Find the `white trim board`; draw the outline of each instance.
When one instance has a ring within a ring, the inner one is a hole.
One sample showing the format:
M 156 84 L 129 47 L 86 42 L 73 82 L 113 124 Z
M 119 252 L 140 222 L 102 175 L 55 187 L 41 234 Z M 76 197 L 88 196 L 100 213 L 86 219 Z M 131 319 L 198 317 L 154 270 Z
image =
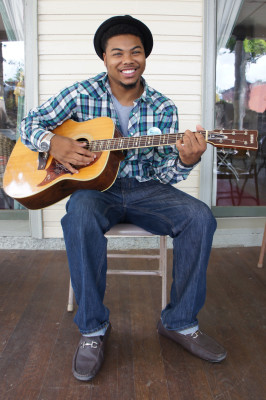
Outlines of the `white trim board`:
M 213 247 L 215 248 L 232 247 L 252 247 L 261 246 L 266 218 L 225 218 L 217 219 L 218 227 L 214 236 Z M 64 239 L 39 239 L 28 237 L 12 236 L 1 237 L 0 245 L 0 249 L 51 250 L 65 250 Z M 153 249 L 158 248 L 159 245 L 158 238 L 117 238 L 113 237 L 108 239 L 108 247 L 110 250 L 141 249 Z M 172 239 L 168 237 L 168 249 L 172 248 Z

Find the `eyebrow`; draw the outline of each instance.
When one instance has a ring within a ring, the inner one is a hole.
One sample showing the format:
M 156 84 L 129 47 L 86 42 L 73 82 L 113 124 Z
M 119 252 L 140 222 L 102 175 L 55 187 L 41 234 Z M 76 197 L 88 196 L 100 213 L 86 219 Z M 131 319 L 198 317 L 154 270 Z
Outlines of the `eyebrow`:
M 123 49 L 119 48 L 115 48 L 111 49 L 111 51 L 125 51 Z M 131 51 L 136 49 L 139 48 L 141 49 L 141 46 L 139 45 L 136 46 L 130 49 Z

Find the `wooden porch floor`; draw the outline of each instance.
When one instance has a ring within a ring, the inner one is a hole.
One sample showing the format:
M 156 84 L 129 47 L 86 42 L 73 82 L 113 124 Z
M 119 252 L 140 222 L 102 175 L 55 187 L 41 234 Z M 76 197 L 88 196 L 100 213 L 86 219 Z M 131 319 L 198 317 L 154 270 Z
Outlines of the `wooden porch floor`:
M 266 363 L 266 319 L 265 264 L 263 269 L 256 268 L 260 248 L 243 248 L 213 249 L 208 270 L 208 287 L 206 304 L 199 317 L 201 329 L 222 343 L 228 349 L 228 358 L 220 364 L 211 364 L 194 357 L 177 345 L 157 335 L 156 326 L 160 313 L 161 294 L 159 277 L 108 276 L 107 290 L 105 303 L 111 310 L 112 331 L 109 340 L 105 362 L 98 376 L 90 383 L 79 382 L 72 376 L 71 367 L 72 357 L 79 339 L 79 333 L 73 321 L 73 314 L 66 312 L 66 307 L 69 276 L 65 251 L 24 251 L 0 250 L 0 399 L 5 400 L 84 400 L 96 399 L 125 400 L 158 400 L 264 400 L 266 391 L 265 367 Z M 138 262 L 145 262 L 147 268 L 152 267 L 152 261 L 110 259 L 110 266 L 135 268 Z M 170 288 L 172 254 L 169 250 L 168 261 L 169 275 L 168 284 Z

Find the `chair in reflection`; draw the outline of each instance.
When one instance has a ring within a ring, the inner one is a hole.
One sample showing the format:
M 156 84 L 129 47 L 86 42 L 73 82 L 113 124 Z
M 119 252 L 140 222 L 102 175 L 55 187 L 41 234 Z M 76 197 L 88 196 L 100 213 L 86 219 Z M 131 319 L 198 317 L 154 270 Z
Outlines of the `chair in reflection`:
M 254 200 L 257 206 L 260 204 L 258 182 L 258 171 L 256 159 L 257 152 L 252 151 L 249 157 L 242 151 L 231 149 L 222 150 L 218 149 L 217 152 L 217 170 L 216 168 L 218 182 L 217 185 L 217 207 L 220 201 L 226 200 L 230 200 L 232 205 L 236 206 L 240 206 L 244 200 Z M 230 190 L 223 191 L 219 190 L 219 180 L 228 180 Z M 255 194 L 245 192 L 248 182 L 252 182 L 252 190 Z

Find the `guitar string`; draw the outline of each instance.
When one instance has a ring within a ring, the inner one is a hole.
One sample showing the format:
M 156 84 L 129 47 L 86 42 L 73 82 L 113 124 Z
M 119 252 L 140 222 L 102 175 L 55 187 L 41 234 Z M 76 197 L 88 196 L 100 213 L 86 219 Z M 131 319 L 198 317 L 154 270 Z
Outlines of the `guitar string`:
M 170 143 L 172 142 L 164 143 L 140 143 L 139 141 L 136 143 L 128 143 L 125 145 L 124 143 L 112 142 L 112 143 L 104 141 L 94 141 L 89 143 L 86 147 L 87 149 L 91 149 L 92 151 L 103 150 L 115 150 L 126 149 L 146 147 L 154 147 L 174 144 L 176 142 Z M 237 140 L 235 140 L 233 144 L 230 140 L 225 140 L 221 143 L 216 143 L 216 146 L 223 146 L 236 145 L 248 147 L 248 143 L 245 143 L 245 141 Z
M 93 151 L 100 150 L 114 150 L 134 148 L 142 147 L 157 146 L 170 144 L 174 144 L 176 140 L 181 139 L 184 135 L 184 133 L 170 133 L 163 135 L 159 135 L 135 137 L 122 137 L 106 139 L 102 139 L 90 141 L 86 147 L 88 150 L 89 148 Z M 241 131 L 235 130 L 227 132 L 226 130 L 218 130 L 208 131 L 202 130 L 198 132 L 204 135 L 208 132 L 208 137 L 207 141 L 213 144 L 211 140 L 222 140 L 224 141 L 216 144 L 217 146 L 228 145 L 227 141 L 235 140 L 233 144 L 244 144 L 247 146 L 246 140 L 237 139 L 237 135 L 243 133 L 247 135 L 252 132 L 256 133 L 256 131 Z M 227 137 L 232 135 L 233 139 Z M 215 137 L 213 138 L 213 134 Z
M 176 140 L 183 137 L 179 134 L 169 134 L 165 135 L 157 135 L 152 137 L 146 136 L 131 138 L 126 137 L 96 140 L 89 142 L 87 148 L 91 148 L 93 150 L 98 150 L 96 149 L 105 150 L 127 148 L 141 147 L 158 146 L 168 144 L 174 144 Z M 236 138 L 234 134 L 234 140 L 234 144 L 245 144 L 245 140 L 241 140 Z M 227 138 L 222 137 L 224 143 L 217 143 L 217 145 L 228 144 L 227 141 L 230 140 L 230 145 L 232 139 L 227 139 Z M 215 138 L 210 138 L 210 143 L 212 139 L 220 140 L 217 136 L 217 133 Z

